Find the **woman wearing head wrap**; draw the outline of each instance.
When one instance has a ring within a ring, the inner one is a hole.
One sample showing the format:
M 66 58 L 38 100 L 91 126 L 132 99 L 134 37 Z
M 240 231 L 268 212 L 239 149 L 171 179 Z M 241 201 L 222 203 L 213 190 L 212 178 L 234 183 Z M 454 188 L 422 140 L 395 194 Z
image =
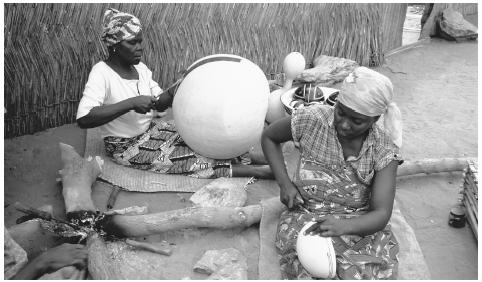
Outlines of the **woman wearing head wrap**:
M 247 166 L 240 164 L 231 164 L 232 160 L 213 160 L 198 155 L 186 146 L 175 129 L 175 125 L 161 120 L 154 120 L 153 110 L 163 111 L 172 105 L 173 95 L 170 91 L 164 92 L 152 78 L 152 73 L 145 64 L 141 63 L 143 34 L 141 23 L 135 16 L 113 9 L 108 9 L 104 14 L 102 30 L 102 38 L 108 49 L 109 57 L 93 66 L 83 93 L 77 112 L 77 122 L 81 128 L 100 127 L 107 154 L 113 158 L 117 163 L 131 167 L 163 173 L 185 174 L 195 177 L 206 178 L 240 176 L 254 176 L 260 178 L 273 177 L 268 166 Z
M 387 224 L 391 215 L 395 193 L 395 182 L 397 167 L 401 160 L 399 149 L 401 145 L 401 118 L 399 109 L 392 101 L 393 87 L 389 79 L 374 71 L 364 67 L 359 67 L 344 80 L 335 106 L 317 105 L 295 110 L 291 116 L 273 123 L 263 132 L 262 141 L 263 150 L 280 187 L 280 199 L 289 208 L 281 214 L 276 243 L 283 275 L 287 279 L 300 279 L 312 277 L 301 265 L 296 253 L 296 235 L 309 220 L 318 222 L 308 231 L 331 239 L 336 253 L 338 279 L 395 279 L 398 266 L 398 244 Z M 290 140 L 299 142 L 301 156 L 299 166 L 293 181 L 288 176 L 279 144 Z M 381 116 L 384 120 L 384 129 L 376 123 Z

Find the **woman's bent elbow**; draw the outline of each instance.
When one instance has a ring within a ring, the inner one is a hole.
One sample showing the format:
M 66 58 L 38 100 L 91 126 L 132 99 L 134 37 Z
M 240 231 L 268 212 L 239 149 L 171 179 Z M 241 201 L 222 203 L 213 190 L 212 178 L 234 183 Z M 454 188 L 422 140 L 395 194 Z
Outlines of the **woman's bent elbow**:
M 262 147 L 269 143 L 269 141 L 272 141 L 271 137 L 269 135 L 266 130 L 264 130 L 261 135 L 261 143 Z
M 84 118 L 80 118 L 78 119 L 77 120 L 77 124 L 81 129 L 85 129 L 92 128 L 91 124 L 87 122 Z

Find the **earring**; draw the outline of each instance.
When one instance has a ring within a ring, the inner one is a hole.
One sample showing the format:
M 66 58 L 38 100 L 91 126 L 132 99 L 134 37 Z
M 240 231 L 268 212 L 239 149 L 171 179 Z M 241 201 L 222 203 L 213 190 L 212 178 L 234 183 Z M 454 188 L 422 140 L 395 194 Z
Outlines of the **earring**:
M 113 53 L 116 53 L 116 49 L 114 47 L 113 49 Z

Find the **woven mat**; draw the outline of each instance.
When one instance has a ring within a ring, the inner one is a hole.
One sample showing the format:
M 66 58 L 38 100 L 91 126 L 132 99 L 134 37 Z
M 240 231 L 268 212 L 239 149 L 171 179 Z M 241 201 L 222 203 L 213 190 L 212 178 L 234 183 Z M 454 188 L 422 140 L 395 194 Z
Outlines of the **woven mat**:
M 400 210 L 396 200 L 395 202 L 390 223 L 394 234 L 400 246 L 399 259 L 398 280 L 425 280 L 430 279 L 430 273 L 424 257 L 415 235 L 414 231 L 407 222 Z M 279 200 L 279 196 L 274 198 L 265 200 L 261 202 L 263 209 L 262 218 L 260 224 L 260 243 L 259 266 L 258 268 L 260 280 L 282 280 L 281 276 L 279 262 L 275 245 L 275 240 L 277 228 L 277 224 L 281 213 L 285 208 Z
M 100 178 L 125 190 L 139 192 L 195 192 L 213 179 L 201 179 L 180 175 L 164 174 L 130 168 L 114 163 L 110 158 L 106 156 L 103 141 L 100 132 L 98 128 L 87 129 L 85 155 L 85 157 L 92 156 L 98 156 L 102 157 L 104 161 L 103 170 Z

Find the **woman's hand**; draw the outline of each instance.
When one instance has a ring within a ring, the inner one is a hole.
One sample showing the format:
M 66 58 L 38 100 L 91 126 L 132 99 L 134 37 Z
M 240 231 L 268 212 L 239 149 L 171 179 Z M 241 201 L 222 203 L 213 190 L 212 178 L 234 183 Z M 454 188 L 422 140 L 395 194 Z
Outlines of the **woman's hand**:
M 74 266 L 80 269 L 82 269 L 86 267 L 88 252 L 85 246 L 78 244 L 68 244 L 66 243 L 48 250 L 36 257 L 12 277 L 12 279 L 19 280 L 33 280 L 47 273 L 53 272 L 67 266 Z
M 331 215 L 327 215 L 319 218 L 315 219 L 315 223 L 306 230 L 304 234 L 317 234 L 323 237 L 328 237 L 346 235 L 347 233 L 346 228 L 347 224 L 346 220 L 338 219 Z
M 153 108 L 156 101 L 154 97 L 142 95 L 135 97 L 129 98 L 129 101 L 131 105 L 131 108 L 137 113 L 141 114 L 145 114 L 151 111 Z
M 80 269 L 85 268 L 88 254 L 88 250 L 84 245 L 78 244 L 71 244 L 65 243 L 63 244 L 48 250 L 40 255 L 34 259 L 40 269 L 48 273 L 53 272 L 64 267 L 73 265 Z
M 282 203 L 286 205 L 288 209 L 292 209 L 293 207 L 303 203 L 302 197 L 301 196 L 298 190 L 294 185 L 294 184 L 290 182 L 288 183 L 280 186 L 280 199 Z
M 169 95 L 167 94 L 169 93 L 162 93 L 153 104 L 153 108 L 158 111 L 160 112 L 165 111 L 168 107 L 172 106 L 173 98 L 173 96 Z

